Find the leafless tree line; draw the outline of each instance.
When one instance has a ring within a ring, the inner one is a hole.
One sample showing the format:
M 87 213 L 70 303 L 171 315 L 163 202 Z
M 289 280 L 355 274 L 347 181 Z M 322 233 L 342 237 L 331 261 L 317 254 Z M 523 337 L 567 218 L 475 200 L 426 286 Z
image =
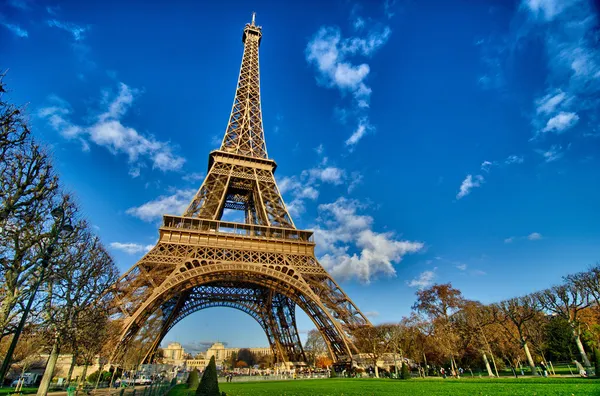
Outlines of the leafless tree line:
M 586 271 L 565 277 L 562 283 L 542 291 L 486 305 L 464 298 L 461 292 L 450 284 L 435 285 L 418 291 L 412 314 L 402 319 L 401 323 L 386 324 L 358 329 L 354 334 L 355 345 L 371 360 L 374 367 L 384 354 L 392 353 L 400 358 L 408 358 L 419 364 L 421 374 L 426 375 L 427 367 L 444 367 L 456 372 L 460 368 L 484 368 L 490 376 L 497 376 L 500 369 L 511 368 L 516 375 L 523 366 L 529 366 L 531 374 L 538 374 L 538 367 L 548 366 L 549 359 L 575 361 L 587 368 L 591 367 L 594 358 L 597 372 L 600 359 L 598 348 L 600 341 L 600 264 Z
M 33 357 L 45 352 L 50 354 L 39 394 L 46 394 L 59 353 L 65 352 L 73 354 L 73 363 L 89 364 L 105 345 L 114 329 L 110 324 L 106 302 L 100 298 L 105 291 L 117 278 L 118 272 L 112 258 L 83 217 L 73 197 L 62 188 L 48 152 L 32 135 L 24 109 L 8 103 L 3 73 L 0 77 L 0 358 L 5 360 L 8 347 L 17 330 L 17 325 L 32 294 L 34 286 L 40 278 L 42 259 L 47 258 L 49 263 L 25 326 L 20 335 L 12 363 L 27 362 Z M 57 207 L 72 226 L 72 232 L 64 232 L 53 238 Z M 49 246 L 55 238 L 56 243 Z

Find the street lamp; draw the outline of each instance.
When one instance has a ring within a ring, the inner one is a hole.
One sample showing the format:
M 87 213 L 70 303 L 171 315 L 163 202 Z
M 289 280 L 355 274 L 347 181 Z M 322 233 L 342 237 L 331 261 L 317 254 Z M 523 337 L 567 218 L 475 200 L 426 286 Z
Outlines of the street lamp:
M 0 386 L 2 386 L 6 375 L 9 369 L 13 354 L 24 326 L 39 287 L 44 277 L 45 271 L 48 265 L 56 244 L 61 233 L 69 235 L 74 230 L 69 218 L 65 216 L 64 208 L 60 207 L 56 207 L 50 212 L 54 218 L 54 223 L 50 232 L 50 241 L 45 250 L 40 263 L 40 272 L 33 290 L 13 337 L 9 348 L 4 359 L 0 372 Z

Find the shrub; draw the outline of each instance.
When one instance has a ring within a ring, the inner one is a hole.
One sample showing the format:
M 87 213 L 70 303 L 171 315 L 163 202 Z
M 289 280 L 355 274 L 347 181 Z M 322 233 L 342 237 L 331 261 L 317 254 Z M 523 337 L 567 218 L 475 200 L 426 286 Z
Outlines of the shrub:
M 600 351 L 598 348 L 594 348 L 593 354 L 594 356 L 595 375 L 596 377 L 600 377 Z
M 192 390 L 196 390 L 198 388 L 199 384 L 199 377 L 197 369 L 193 369 L 189 374 L 187 379 L 188 389 Z
M 217 374 L 216 365 L 214 356 L 212 356 L 209 363 L 204 372 L 199 386 L 196 391 L 196 396 L 221 396 L 219 390 Z
M 98 381 L 98 376 L 100 375 L 100 381 L 110 381 L 112 374 L 112 373 L 106 371 L 102 371 L 101 375 L 99 371 L 95 371 L 88 376 L 87 379 L 88 382 L 94 384 Z
M 410 371 L 407 364 L 403 362 L 402 364 L 401 373 L 401 379 L 410 379 Z
M 172 387 L 176 385 L 177 385 L 177 377 L 176 377 L 172 378 L 172 379 L 170 383 L 171 388 Z

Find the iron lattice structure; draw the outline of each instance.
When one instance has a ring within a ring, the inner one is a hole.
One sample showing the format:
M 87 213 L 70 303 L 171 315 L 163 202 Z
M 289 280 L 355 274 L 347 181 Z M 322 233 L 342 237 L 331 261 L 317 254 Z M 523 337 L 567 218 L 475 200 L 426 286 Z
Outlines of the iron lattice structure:
M 371 324 L 316 259 L 312 232 L 296 229 L 282 198 L 274 178 L 276 163 L 267 157 L 261 112 L 259 72 L 259 47 L 262 35 L 261 27 L 256 25 L 253 16 L 252 23 L 246 25 L 243 32 L 244 49 L 241 68 L 232 110 L 221 148 L 210 153 L 208 174 L 183 216 L 165 215 L 159 231 L 159 242 L 142 259 L 121 277 L 111 290 L 115 312 L 122 324 L 122 332 L 112 362 L 122 359 L 132 342 L 146 342 L 143 362 L 150 362 L 163 338 L 171 328 L 188 315 L 207 307 L 231 307 L 250 314 L 264 329 L 276 360 L 282 362 L 306 361 L 296 326 L 295 311 L 297 306 L 306 312 L 326 340 L 331 356 L 338 362 L 346 361 L 357 351 L 350 337 L 354 328 Z M 221 221 L 225 209 L 244 211 L 245 223 Z

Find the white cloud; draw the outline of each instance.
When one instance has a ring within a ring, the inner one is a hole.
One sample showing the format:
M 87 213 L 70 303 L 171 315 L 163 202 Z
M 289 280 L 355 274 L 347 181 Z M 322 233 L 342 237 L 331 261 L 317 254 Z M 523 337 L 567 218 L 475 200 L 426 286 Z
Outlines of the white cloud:
M 348 146 L 352 146 L 356 144 L 366 133 L 370 128 L 372 128 L 369 124 L 367 119 L 362 119 L 359 123 L 356 130 L 353 133 L 344 143 Z
M 191 173 L 187 173 L 181 178 L 184 180 L 190 182 L 195 182 L 199 181 L 204 180 L 205 176 L 206 175 L 202 172 L 193 172 Z
M 377 311 L 368 311 L 364 313 L 366 317 L 375 318 L 377 317 L 381 314 Z
M 365 26 L 365 22 L 363 18 L 359 17 L 357 17 L 353 24 L 354 29 L 356 30 L 360 30 Z
M 543 39 L 545 46 L 548 73 L 546 94 L 535 101 L 536 113 L 532 122 L 537 130 L 543 133 L 548 132 L 561 133 L 571 128 L 579 122 L 585 122 L 587 127 L 594 127 L 594 116 L 600 111 L 600 98 L 596 95 L 600 88 L 600 49 L 597 44 L 597 33 L 598 15 L 590 0 L 525 0 L 522 7 L 530 18 L 526 20 L 525 28 L 533 40 Z M 535 137 L 540 137 L 539 132 Z
M 22 29 L 19 25 L 3 22 L 2 23 L 3 27 L 4 26 L 12 32 L 19 37 L 24 38 L 28 37 L 28 32 L 24 29 Z
M 508 244 L 513 242 L 516 240 L 524 240 L 526 239 L 532 241 L 539 240 L 543 239 L 543 237 L 540 233 L 536 232 L 534 232 L 526 236 L 515 237 L 511 237 L 504 239 L 504 243 Z
M 487 172 L 489 172 L 490 167 L 494 164 L 493 163 L 489 161 L 484 161 L 481 165 L 481 170 Z
M 553 145 L 550 149 L 546 150 L 537 150 L 542 156 L 544 158 L 545 162 L 552 162 L 557 160 L 561 158 L 564 154 L 563 149 L 562 151 L 562 146 L 558 145 Z
M 484 180 L 483 176 L 479 175 L 475 175 L 474 177 L 470 174 L 466 176 L 466 177 L 461 184 L 459 191 L 456 197 L 457 199 L 461 199 L 470 193 L 473 188 L 480 187 Z
M 80 26 L 73 23 L 67 22 L 62 22 L 55 19 L 52 19 L 47 21 L 48 26 L 52 27 L 56 27 L 71 33 L 75 41 L 80 41 L 84 38 L 83 35 L 90 28 L 87 26 Z
M 577 2 L 579 0 L 524 0 L 523 5 L 528 8 L 534 15 L 543 19 L 546 21 L 550 21 L 572 4 Z
M 346 177 L 346 172 L 342 169 L 332 166 L 325 167 L 319 167 L 313 168 L 303 172 L 303 174 L 309 174 L 309 182 L 312 184 L 315 180 L 336 185 L 342 184 Z
M 355 62 L 356 56 L 370 57 L 388 41 L 391 31 L 387 26 L 376 26 L 368 30 L 365 35 L 343 38 L 339 28 L 322 26 L 306 46 L 306 59 L 308 63 L 314 65 L 318 72 L 318 83 L 331 88 L 336 88 L 344 95 L 350 93 L 354 99 L 354 112 L 357 118 L 357 126 L 354 132 L 346 141 L 346 145 L 353 146 L 360 140 L 369 129 L 369 123 L 365 112 L 369 107 L 370 97 L 373 90 L 365 83 L 370 71 L 370 66 L 366 63 Z M 365 26 L 365 21 L 359 17 L 355 23 L 355 29 L 362 31 Z M 343 110 L 344 119 L 347 119 L 348 111 Z
M 520 164 L 524 162 L 524 158 L 521 156 L 513 155 L 511 155 L 507 157 L 505 161 L 505 164 L 509 165 L 514 164 Z
M 564 102 L 566 98 L 566 94 L 558 89 L 558 92 L 549 93 L 545 96 L 541 98 L 536 100 L 536 106 L 537 104 L 536 112 L 544 114 L 551 114 L 556 110 L 557 106 Z
M 457 264 L 456 267 L 458 269 L 461 271 L 465 271 L 467 268 L 467 264 L 461 263 L 462 264 Z
M 113 154 L 126 154 L 131 166 L 130 174 L 134 177 L 138 176 L 140 172 L 140 167 L 144 165 L 144 160 L 151 162 L 153 167 L 165 171 L 179 170 L 183 166 L 185 159 L 173 153 L 173 149 L 168 142 L 161 142 L 150 136 L 143 136 L 134 129 L 123 125 L 120 119 L 127 111 L 131 105 L 137 92 L 121 82 L 118 95 L 109 103 L 106 111 L 98 115 L 95 122 L 88 126 L 74 124 L 68 118 L 71 112 L 69 105 L 64 100 L 54 97 L 50 100 L 56 104 L 38 110 L 38 116 L 46 118 L 51 126 L 67 139 L 72 139 L 76 138 L 84 143 L 83 149 L 88 148 L 87 139 L 98 145 L 106 148 Z
M 408 282 L 407 283 L 409 287 L 416 287 L 420 289 L 423 289 L 428 287 L 432 285 L 436 275 L 434 271 L 424 271 L 417 277 Z
M 396 272 L 393 265 L 400 262 L 405 254 L 417 252 L 424 247 L 423 243 L 398 239 L 393 232 L 380 233 L 372 230 L 373 220 L 372 216 L 357 214 L 366 207 L 355 200 L 351 200 L 341 197 L 332 203 L 319 205 L 320 223 L 314 227 L 315 233 L 315 239 L 319 241 L 317 248 L 321 264 L 335 277 L 341 279 L 355 278 L 364 283 L 368 283 L 379 275 L 390 276 L 395 276 Z
M 151 201 L 145 203 L 138 207 L 134 207 L 127 209 L 126 213 L 145 221 L 150 222 L 162 218 L 163 214 L 181 215 L 185 210 L 193 198 L 197 190 L 189 189 L 184 190 L 178 190 L 173 194 L 169 196 L 161 196 Z
M 142 245 L 134 243 L 129 243 L 111 242 L 110 247 L 117 250 L 120 250 L 128 254 L 145 253 L 152 249 L 155 245 Z
M 538 240 L 542 239 L 542 235 L 540 233 L 534 232 L 527 236 L 527 239 L 532 241 L 534 240 Z
M 561 112 L 556 115 L 548 120 L 546 125 L 542 132 L 552 132 L 561 133 L 568 129 L 572 127 L 579 121 L 579 117 L 576 113 L 570 112 Z
M 341 185 L 348 181 L 348 176 L 345 170 L 331 165 L 327 165 L 328 157 L 323 157 L 320 163 L 315 167 L 301 172 L 300 176 L 285 176 L 277 180 L 277 184 L 282 195 L 291 194 L 293 200 L 285 205 L 292 216 L 300 214 L 305 210 L 304 200 L 316 200 L 319 196 L 319 189 L 322 184 Z M 349 185 L 353 188 L 361 181 L 362 177 L 361 173 L 353 172 Z
M 318 155 L 322 155 L 324 152 L 324 146 L 322 143 L 314 149 Z

